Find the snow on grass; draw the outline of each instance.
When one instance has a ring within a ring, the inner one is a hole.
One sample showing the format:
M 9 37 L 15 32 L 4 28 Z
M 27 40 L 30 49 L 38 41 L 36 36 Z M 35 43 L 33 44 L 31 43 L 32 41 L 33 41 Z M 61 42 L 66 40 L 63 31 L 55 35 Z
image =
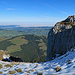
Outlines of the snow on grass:
M 6 62 L 0 61 L 0 64 L 4 65 L 3 66 L 0 70 L 0 71 L 2 74 L 3 75 L 11 75 L 8 73 L 12 73 L 12 75 L 28 75 L 26 74 L 33 75 L 40 75 L 38 74 L 47 75 L 75 75 L 75 49 L 71 51 L 66 53 L 67 54 L 61 55 L 63 56 L 58 57 L 55 59 L 54 60 L 41 63 L 25 63 L 23 62 L 19 63 L 21 62 L 17 63 L 13 62 L 14 63 L 10 62 Z M 6 64 L 7 66 L 8 67 L 5 66 Z M 56 71 L 57 68 L 58 71 Z M 18 70 L 20 71 L 17 71 Z

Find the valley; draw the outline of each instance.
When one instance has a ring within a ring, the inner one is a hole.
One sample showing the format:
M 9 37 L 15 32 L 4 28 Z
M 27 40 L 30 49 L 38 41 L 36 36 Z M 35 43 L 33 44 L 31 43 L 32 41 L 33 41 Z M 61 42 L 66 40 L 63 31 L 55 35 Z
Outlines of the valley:
M 46 61 L 46 60 L 47 52 L 46 54 L 47 48 L 47 36 L 49 29 L 48 27 L 44 28 L 46 27 L 29 27 L 25 29 L 26 28 L 21 28 L 23 29 L 19 28 L 19 30 L 16 26 L 14 29 L 11 25 L 11 27 L 9 26 L 5 28 L 3 28 L 5 27 L 1 28 L 0 33 L 0 50 L 7 51 L 9 51 L 7 52 L 11 55 L 9 56 L 19 57 L 20 58 L 25 62 L 41 62 Z M 25 32 L 28 31 L 28 32 L 26 35 Z M 46 34 L 47 35 L 44 35 L 44 31 Z M 37 32 L 38 34 L 35 33 Z M 36 31 L 38 30 L 38 32 Z M 30 33 L 31 31 L 31 35 Z M 34 35 L 35 34 L 37 35 Z M 38 35 L 39 34 L 41 35 Z

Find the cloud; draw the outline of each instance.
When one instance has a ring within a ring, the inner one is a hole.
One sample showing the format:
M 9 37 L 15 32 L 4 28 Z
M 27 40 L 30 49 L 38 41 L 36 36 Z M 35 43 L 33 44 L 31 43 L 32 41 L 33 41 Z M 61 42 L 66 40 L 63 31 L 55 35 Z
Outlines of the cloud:
M 56 8 L 48 4 L 44 3 L 42 3 L 43 5 L 56 11 L 67 15 L 70 14 L 64 11 L 60 10 L 59 10 Z
M 54 9 L 56 9 L 54 7 L 48 4 L 44 3 L 41 4 L 49 8 Z
M 13 8 L 12 8 L 8 8 L 5 10 L 17 10 Z
M 69 13 L 62 11 L 60 12 L 64 14 L 69 14 Z

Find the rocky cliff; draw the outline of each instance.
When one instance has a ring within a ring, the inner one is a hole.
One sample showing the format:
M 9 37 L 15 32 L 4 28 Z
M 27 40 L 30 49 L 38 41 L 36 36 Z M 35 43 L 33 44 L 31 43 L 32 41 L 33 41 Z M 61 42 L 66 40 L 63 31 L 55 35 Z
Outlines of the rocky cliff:
M 70 50 L 75 47 L 75 15 L 71 15 L 73 16 L 70 16 L 66 19 L 63 21 L 56 23 L 54 27 L 51 29 L 50 30 L 48 34 L 48 40 L 47 53 L 47 61 L 51 60 L 53 57 L 56 57 L 56 54 L 60 54 L 61 55 L 65 53 L 69 50 Z

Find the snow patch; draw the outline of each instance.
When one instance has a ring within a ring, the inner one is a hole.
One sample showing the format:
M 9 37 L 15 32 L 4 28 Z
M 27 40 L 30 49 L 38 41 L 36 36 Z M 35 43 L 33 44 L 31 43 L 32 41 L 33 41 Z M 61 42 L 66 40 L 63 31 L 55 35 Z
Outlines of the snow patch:
M 54 59 L 55 60 L 40 63 L 29 63 L 19 62 L 19 64 L 15 63 L 13 63 L 15 64 L 11 67 L 6 68 L 4 65 L 7 64 L 11 64 L 12 66 L 12 62 L 6 62 L 0 61 L 0 65 L 1 63 L 3 66 L 2 70 L 1 68 L 0 71 L 4 72 L 3 73 L 2 75 L 8 75 L 9 71 L 15 70 L 15 72 L 18 68 L 22 69 L 22 72 L 20 73 L 16 72 L 16 73 L 12 75 L 28 75 L 26 74 L 33 75 L 37 75 L 37 73 L 42 73 L 42 75 L 57 75 L 55 74 L 60 75 L 75 75 L 75 52 L 72 51 L 68 51 L 67 53 L 61 56 Z M 61 67 L 61 70 L 57 72 L 56 73 L 56 69 L 55 71 L 56 67 Z M 8 58 L 8 56 L 4 55 L 4 58 Z M 71 63 L 69 65 L 68 62 L 70 59 Z M 75 49 L 73 50 L 75 51 Z
M 5 59 L 10 57 L 9 53 L 8 55 L 4 54 L 3 54 L 3 58 Z

